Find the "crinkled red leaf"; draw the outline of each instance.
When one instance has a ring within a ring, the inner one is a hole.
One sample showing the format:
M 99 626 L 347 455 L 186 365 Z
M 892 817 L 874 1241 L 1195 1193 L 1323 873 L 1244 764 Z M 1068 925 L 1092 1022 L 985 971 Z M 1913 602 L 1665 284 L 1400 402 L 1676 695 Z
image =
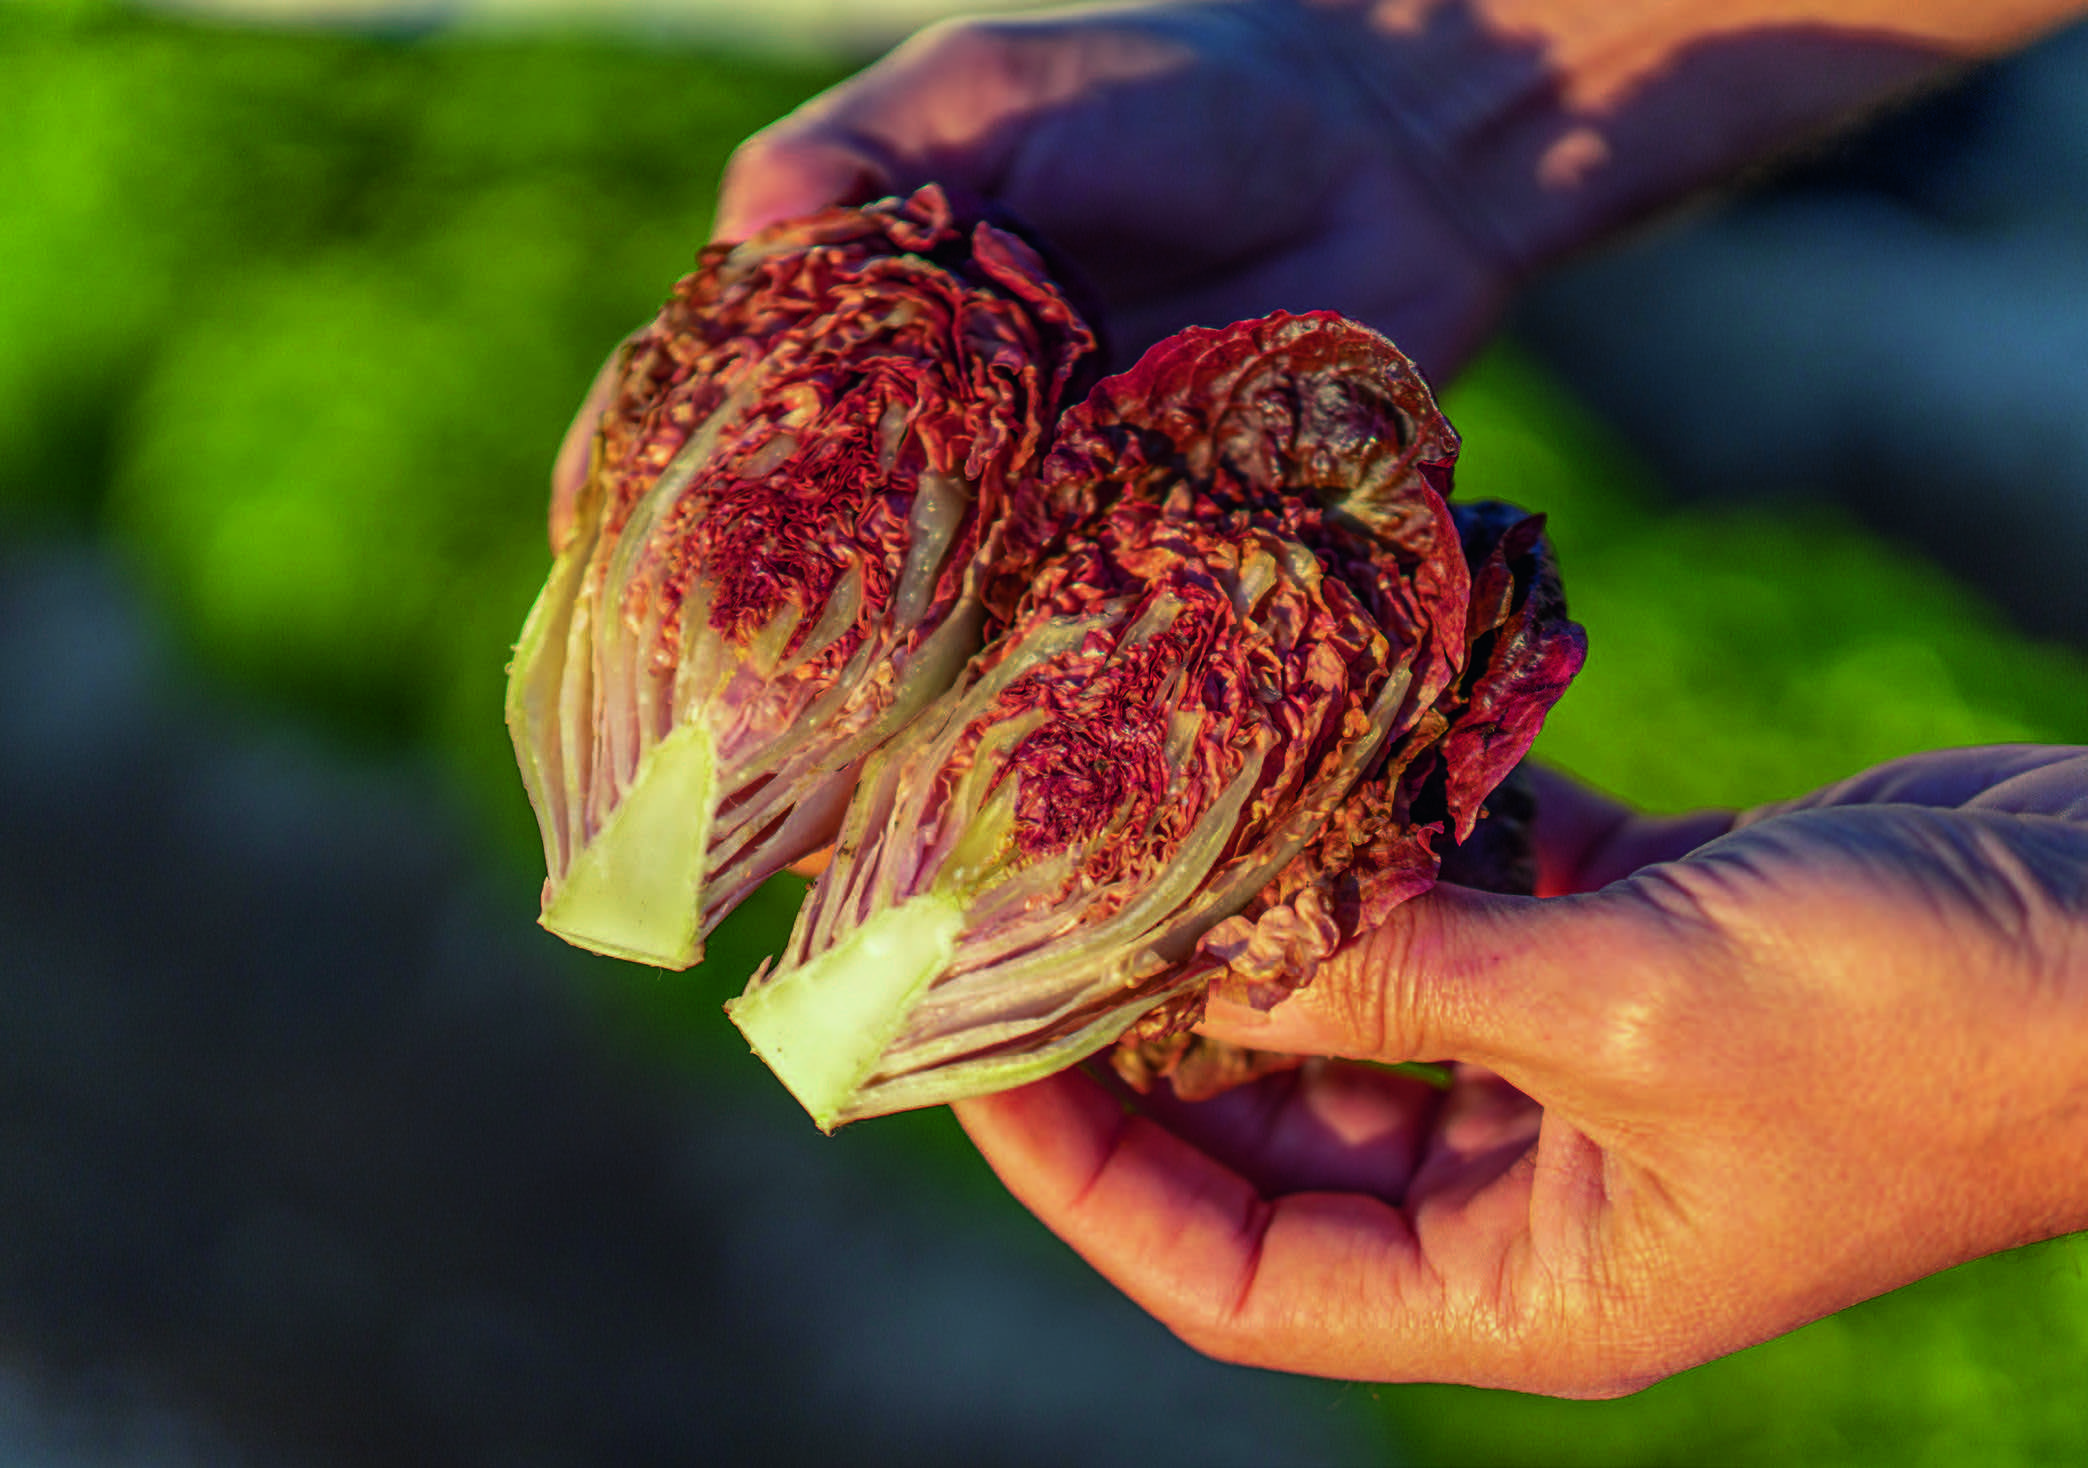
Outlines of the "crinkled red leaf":
M 1445 806 L 1458 842 L 1468 840 L 1488 795 L 1528 751 L 1546 716 L 1586 660 L 1584 629 L 1569 619 L 1556 561 L 1544 534 L 1545 518 L 1495 501 L 1455 506 L 1468 557 L 1474 568 L 1473 614 L 1467 630 L 1470 645 L 1460 707 L 1443 743 Z
M 547 847 L 547 910 L 572 863 L 620 809 L 656 745 L 692 721 L 704 725 L 710 810 L 688 813 L 711 836 L 700 901 L 704 931 L 768 875 L 829 841 L 863 755 L 953 678 L 979 640 L 979 618 L 967 578 L 985 528 L 999 521 L 1011 481 L 1032 471 L 1065 401 L 1091 374 L 1095 340 L 1024 240 L 927 189 L 858 209 L 834 209 L 778 225 L 739 245 L 708 247 L 652 325 L 628 344 L 559 564 L 519 649 L 509 716 Z
M 1526 820 L 1481 825 L 1491 794 L 1514 769 L 1585 656 L 1585 634 L 1570 621 L 1541 518 L 1498 503 L 1443 506 L 1441 521 L 1421 514 L 1447 476 L 1447 459 L 1420 493 L 1409 484 L 1404 517 L 1377 517 L 1379 540 L 1440 547 L 1443 523 L 1454 524 L 1462 578 L 1435 562 L 1424 562 L 1437 608 L 1444 588 L 1455 586 L 1467 599 L 1456 615 L 1439 615 L 1437 625 L 1456 629 L 1457 644 L 1437 647 L 1425 693 L 1409 708 L 1377 765 L 1304 850 L 1240 913 L 1206 934 L 1198 958 L 1224 969 L 1215 979 L 1240 1001 L 1267 1008 L 1309 980 L 1329 954 L 1435 883 L 1446 855 L 1460 853 L 1468 878 L 1503 887 L 1516 885 L 1528 868 Z M 1194 1099 L 1284 1065 L 1282 1060 L 1185 1035 L 1201 1012 L 1202 994 L 1192 990 L 1152 1016 L 1117 1050 L 1116 1063 L 1125 1080 L 1142 1089 L 1166 1077 L 1180 1095 Z M 1347 578 L 1375 578 L 1378 606 L 1405 609 L 1420 601 L 1398 578 L 1413 564 L 1382 553 L 1335 560 Z
M 1107 1043 L 1144 1012 L 1195 980 L 1189 960 L 1201 935 L 1257 892 L 1335 810 L 1380 742 L 1407 683 L 1371 613 L 1304 547 L 1266 530 L 1175 518 L 1161 504 L 1123 502 L 1061 540 L 1011 611 L 1010 624 L 944 699 L 885 748 L 848 818 L 835 859 L 809 896 L 781 969 L 750 986 L 749 996 L 845 948 L 858 928 L 917 899 L 963 906 L 955 947 L 876 1069 L 835 1116 L 840 1120 L 1007 1083 L 1047 1055 L 1067 1065 Z

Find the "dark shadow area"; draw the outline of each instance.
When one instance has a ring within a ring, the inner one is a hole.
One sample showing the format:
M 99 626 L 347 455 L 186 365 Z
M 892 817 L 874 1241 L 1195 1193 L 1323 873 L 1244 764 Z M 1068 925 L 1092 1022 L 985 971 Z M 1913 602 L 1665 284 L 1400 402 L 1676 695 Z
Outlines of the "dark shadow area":
M 450 796 L 412 761 L 350 762 L 290 729 L 199 698 L 108 569 L 78 549 L 0 553 L 0 1163 L 0 1446 L 10 1464 L 651 1465 L 729 1463 L 1360 1463 L 1364 1452 L 1355 1415 L 1333 1410 L 1339 1388 L 1218 1367 L 1184 1349 L 1049 1240 L 974 1167 L 969 1184 L 868 1138 L 823 1138 L 743 1052 L 699 1073 L 669 1072 L 617 1043 L 585 991 L 617 980 L 532 927 L 530 884 L 476 851 Z

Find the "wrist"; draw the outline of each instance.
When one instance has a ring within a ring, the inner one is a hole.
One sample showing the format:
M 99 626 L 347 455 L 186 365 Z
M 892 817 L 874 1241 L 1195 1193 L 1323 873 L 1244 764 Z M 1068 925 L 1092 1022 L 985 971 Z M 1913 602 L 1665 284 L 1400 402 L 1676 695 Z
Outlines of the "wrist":
M 1605 5 L 1583 0 L 1478 0 L 1455 6 L 1418 0 L 1286 0 L 1314 22 L 1329 50 L 1348 67 L 1389 138 L 1428 179 L 1447 216 L 1511 282 L 1833 129 L 2036 30 L 2030 21 L 1974 34 L 1947 20 L 1897 22 L 1863 13 L 1846 20 L 1784 21 L 1779 0 L 1653 0 Z M 1811 10 L 1889 13 L 1881 0 L 1841 0 Z M 1922 12 L 1932 0 L 1897 0 L 1903 10 Z

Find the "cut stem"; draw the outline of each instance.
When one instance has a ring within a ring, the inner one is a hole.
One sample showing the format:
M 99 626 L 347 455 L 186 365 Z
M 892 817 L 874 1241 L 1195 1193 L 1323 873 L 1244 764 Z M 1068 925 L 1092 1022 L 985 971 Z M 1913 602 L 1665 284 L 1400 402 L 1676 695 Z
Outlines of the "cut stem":
M 963 905 L 952 896 L 932 892 L 876 914 L 827 952 L 725 1004 L 727 1014 L 760 1057 L 784 1083 L 824 1132 L 832 1132 L 899 1032 L 911 1010 L 951 962 L 963 923 Z
M 713 750 L 708 731 L 700 722 L 691 722 L 670 734 L 642 756 L 631 785 L 599 831 L 576 852 L 562 882 L 547 893 L 540 922 L 545 928 L 578 945 L 608 955 L 670 969 L 687 969 L 702 956 L 701 892 L 717 795 Z

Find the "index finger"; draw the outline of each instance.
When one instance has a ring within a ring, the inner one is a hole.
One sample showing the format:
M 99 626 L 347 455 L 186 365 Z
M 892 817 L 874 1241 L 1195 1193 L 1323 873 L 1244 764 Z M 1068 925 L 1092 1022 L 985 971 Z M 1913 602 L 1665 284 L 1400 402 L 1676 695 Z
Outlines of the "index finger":
M 812 213 L 834 205 L 864 203 L 898 190 L 897 173 L 870 150 L 866 140 L 824 133 L 787 119 L 745 141 L 728 162 L 713 219 L 712 240 L 737 244 L 770 225 Z
M 1550 898 L 1512 897 L 1443 884 L 1401 905 L 1322 962 L 1310 981 L 1263 1013 L 1232 999 L 1221 984 L 1208 999 L 1200 1033 L 1249 1048 L 1381 1062 L 1461 1060 L 1476 1062 L 1537 1094 L 1562 1076 L 1599 1068 L 1614 1055 L 1620 1020 L 1645 1011 L 1662 993 L 1687 937 L 1645 901 L 1625 890 Z
M 1369 1195 L 1315 1192 L 1264 1199 L 1249 1183 L 1148 1118 L 1127 1114 L 1097 1082 L 1076 1069 L 1012 1091 L 958 1103 L 955 1110 L 970 1137 L 1017 1198 L 1109 1280 L 1193 1347 L 1215 1357 L 1243 1364 L 1341 1377 L 1393 1380 L 1424 1376 L 1444 1365 L 1431 1344 L 1440 1333 L 1442 1290 L 1420 1261 L 1414 1234 L 1397 1208 Z
M 728 162 L 714 219 L 713 238 L 734 243 L 770 224 L 837 204 L 860 204 L 931 181 L 992 194 L 1010 142 L 1004 120 L 1038 101 L 1013 69 L 1005 28 L 984 22 L 944 23 L 927 27 L 861 72 L 820 94 L 744 141 Z

